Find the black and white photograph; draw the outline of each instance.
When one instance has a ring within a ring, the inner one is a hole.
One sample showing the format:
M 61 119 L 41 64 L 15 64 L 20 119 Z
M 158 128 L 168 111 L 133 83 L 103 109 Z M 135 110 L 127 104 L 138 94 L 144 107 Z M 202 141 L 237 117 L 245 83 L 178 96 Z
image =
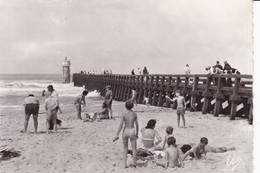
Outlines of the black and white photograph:
M 256 40 L 254 34 L 259 32 L 260 13 L 254 15 L 254 8 L 257 3 L 251 0 L 40 0 L 0 0 L 0 173 L 133 173 L 155 173 L 162 172 L 191 173 L 248 173 L 255 172 L 256 162 L 254 155 L 254 137 L 257 136 L 255 114 L 258 105 L 255 101 L 256 57 Z

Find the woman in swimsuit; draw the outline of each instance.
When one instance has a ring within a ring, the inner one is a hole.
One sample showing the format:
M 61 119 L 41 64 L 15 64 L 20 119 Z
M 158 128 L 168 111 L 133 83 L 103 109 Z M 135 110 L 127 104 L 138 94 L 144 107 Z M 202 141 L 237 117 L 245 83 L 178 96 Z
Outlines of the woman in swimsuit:
M 141 128 L 142 138 L 142 144 L 141 148 L 147 149 L 147 150 L 152 152 L 156 150 L 158 145 L 162 140 L 160 136 L 156 130 L 154 130 L 156 124 L 156 120 L 152 119 L 150 120 L 149 120 L 146 127 L 142 129 Z M 156 137 L 158 141 L 157 142 L 153 142 L 155 141 L 155 137 Z

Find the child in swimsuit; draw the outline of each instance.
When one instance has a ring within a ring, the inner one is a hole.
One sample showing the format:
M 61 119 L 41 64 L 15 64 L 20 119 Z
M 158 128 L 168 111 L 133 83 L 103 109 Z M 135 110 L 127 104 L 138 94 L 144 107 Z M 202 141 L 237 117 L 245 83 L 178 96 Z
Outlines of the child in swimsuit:
M 174 137 L 173 132 L 173 127 L 172 126 L 168 126 L 166 129 L 166 134 L 162 145 L 159 149 L 163 150 L 167 141 L 169 137 Z
M 127 163 L 128 145 L 128 140 L 130 139 L 131 144 L 133 153 L 133 164 L 135 168 L 137 164 L 136 159 L 136 146 L 138 135 L 139 127 L 138 123 L 137 114 L 136 113 L 132 111 L 132 109 L 134 105 L 132 101 L 131 100 L 127 100 L 125 104 L 125 106 L 127 110 L 126 112 L 122 114 L 120 123 L 115 139 L 112 141 L 115 141 L 119 139 L 119 137 L 118 136 L 123 127 L 123 133 L 124 134 L 122 134 L 124 150 L 123 155 L 124 167 L 127 168 Z M 124 129 L 123 126 L 123 124 L 124 125 Z
M 180 91 L 178 89 L 176 92 L 176 97 L 172 99 L 167 96 L 166 95 L 166 99 L 168 99 L 172 102 L 175 102 L 173 101 L 177 100 L 177 108 L 178 122 L 178 126 L 179 128 L 180 120 L 180 114 L 182 117 L 184 129 L 185 127 L 185 119 L 184 114 L 185 116 L 186 103 L 184 97 L 180 95 Z
M 161 163 L 158 161 L 156 161 L 157 166 L 161 166 L 167 169 L 169 166 L 170 168 L 181 167 L 183 165 L 181 157 L 181 153 L 179 149 L 177 148 L 176 143 L 176 139 L 173 137 L 169 137 L 167 141 L 168 146 L 165 151 L 165 163 Z
M 206 154 L 205 147 L 208 143 L 208 139 L 206 137 L 202 137 L 200 140 L 200 143 L 199 143 L 195 145 L 188 151 L 184 154 L 183 159 L 184 160 L 189 154 L 191 157 L 195 157 L 196 160 L 201 159 L 199 158 L 205 157 L 206 159 Z

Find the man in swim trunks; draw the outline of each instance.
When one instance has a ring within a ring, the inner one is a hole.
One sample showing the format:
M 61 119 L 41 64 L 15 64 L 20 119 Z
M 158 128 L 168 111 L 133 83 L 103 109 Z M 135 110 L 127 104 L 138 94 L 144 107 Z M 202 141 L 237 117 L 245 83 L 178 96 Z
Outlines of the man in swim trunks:
M 39 105 L 39 101 L 35 98 L 33 94 L 29 94 L 28 97 L 26 97 L 23 104 L 25 107 L 25 116 L 24 127 L 24 131 L 22 132 L 26 133 L 27 132 L 28 122 L 30 118 L 30 115 L 33 114 L 34 125 L 35 133 L 37 133 L 38 123 L 38 119 Z
M 178 122 L 178 126 L 179 128 L 180 120 L 180 114 L 182 117 L 184 129 L 185 127 L 185 119 L 184 114 L 185 116 L 186 103 L 184 97 L 180 95 L 180 91 L 178 90 L 176 90 L 176 97 L 172 99 L 166 95 L 165 97 L 171 101 L 171 102 L 175 102 L 173 101 L 177 100 L 177 108 Z
M 106 103 L 111 116 L 110 117 L 111 120 L 113 118 L 112 111 L 112 103 L 113 97 L 111 89 L 111 86 L 109 85 L 107 86 L 106 87 L 106 91 L 104 99 L 105 97 L 105 101 Z
M 127 167 L 127 163 L 128 145 L 129 138 L 131 143 L 133 155 L 133 164 L 135 168 L 137 164 L 136 157 L 136 150 L 137 152 L 136 146 L 138 135 L 139 128 L 137 115 L 136 113 L 132 111 L 132 109 L 134 105 L 132 101 L 131 100 L 127 100 L 125 104 L 126 110 L 127 110 L 126 112 L 122 114 L 120 123 L 116 136 L 114 140 L 115 141 L 119 139 L 119 137 L 118 136 L 123 127 L 123 133 L 122 135 L 124 148 L 123 156 L 124 166 L 126 169 Z M 123 126 L 123 124 L 124 125 L 124 129 Z

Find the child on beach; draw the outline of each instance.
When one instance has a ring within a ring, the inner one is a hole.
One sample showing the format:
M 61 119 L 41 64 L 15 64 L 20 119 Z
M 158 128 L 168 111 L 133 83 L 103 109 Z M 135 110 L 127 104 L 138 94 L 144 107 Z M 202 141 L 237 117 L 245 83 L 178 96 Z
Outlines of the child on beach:
M 235 147 L 229 147 L 231 148 L 225 147 L 213 147 L 209 145 L 206 145 L 205 147 L 205 151 L 206 153 L 210 152 L 215 153 L 223 153 L 229 151 L 234 151 L 235 149 Z M 181 148 L 181 149 L 184 154 L 188 151 L 194 146 L 196 145 L 193 143 L 189 144 L 184 144 Z M 195 156 L 191 154 L 190 156 L 193 157 L 191 156 Z
M 85 105 L 84 106 L 86 105 L 85 100 L 85 98 L 88 93 L 87 89 L 86 91 L 85 89 L 79 96 L 77 96 L 74 102 L 75 107 L 77 112 L 77 117 L 78 119 L 82 119 L 81 116 L 81 104 Z
M 177 148 L 176 143 L 176 139 L 173 137 L 169 137 L 167 141 L 168 146 L 165 151 L 165 163 L 162 163 L 158 161 L 156 161 L 157 166 L 161 166 L 167 169 L 168 167 L 172 168 L 179 167 L 183 166 L 181 155 L 181 153 L 179 149 Z
M 28 122 L 30 118 L 31 114 L 33 114 L 34 125 L 35 133 L 37 133 L 38 124 L 38 120 L 39 104 L 39 100 L 36 99 L 33 94 L 29 94 L 28 97 L 26 97 L 24 101 L 25 111 L 25 116 L 24 127 L 24 131 L 22 132 L 26 133 L 27 132 Z
M 147 105 L 148 108 L 149 106 L 149 98 L 144 96 L 144 97 L 143 101 L 145 105 Z
M 208 139 L 206 137 L 202 137 L 200 140 L 200 142 L 192 147 L 191 149 L 184 154 L 183 159 L 184 160 L 189 154 L 191 157 L 195 157 L 196 161 L 197 160 L 203 157 L 206 158 L 206 154 L 205 147 L 208 143 Z
M 122 115 L 119 127 L 115 138 L 113 141 L 115 141 L 119 139 L 119 137 L 118 136 L 123 127 L 123 134 L 122 135 L 124 148 L 123 157 L 124 167 L 127 168 L 127 163 L 128 145 L 129 138 L 131 143 L 133 155 L 133 164 L 135 168 L 137 164 L 136 159 L 136 146 L 138 135 L 139 127 L 138 123 L 137 114 L 136 113 L 132 111 L 132 109 L 134 105 L 132 101 L 131 100 L 127 100 L 125 104 L 127 111 L 124 113 Z M 123 124 L 124 125 L 124 129 L 123 126 Z
M 137 93 L 133 88 L 132 90 L 131 99 L 133 103 L 137 106 L 137 99 L 136 101 L 137 97 Z
M 184 97 L 180 95 L 180 91 L 178 89 L 176 92 L 176 97 L 172 99 L 170 97 L 166 96 L 165 96 L 167 100 L 168 98 L 171 102 L 175 102 L 173 101 L 177 100 L 177 108 L 178 122 L 178 126 L 179 128 L 180 120 L 180 114 L 182 117 L 184 129 L 185 127 L 185 119 L 184 114 L 185 116 L 186 103 Z
M 163 150 L 165 146 L 166 142 L 167 142 L 169 137 L 174 137 L 173 132 L 173 127 L 172 126 L 168 126 L 166 129 L 166 134 L 164 138 L 164 140 L 161 147 L 159 149 Z

